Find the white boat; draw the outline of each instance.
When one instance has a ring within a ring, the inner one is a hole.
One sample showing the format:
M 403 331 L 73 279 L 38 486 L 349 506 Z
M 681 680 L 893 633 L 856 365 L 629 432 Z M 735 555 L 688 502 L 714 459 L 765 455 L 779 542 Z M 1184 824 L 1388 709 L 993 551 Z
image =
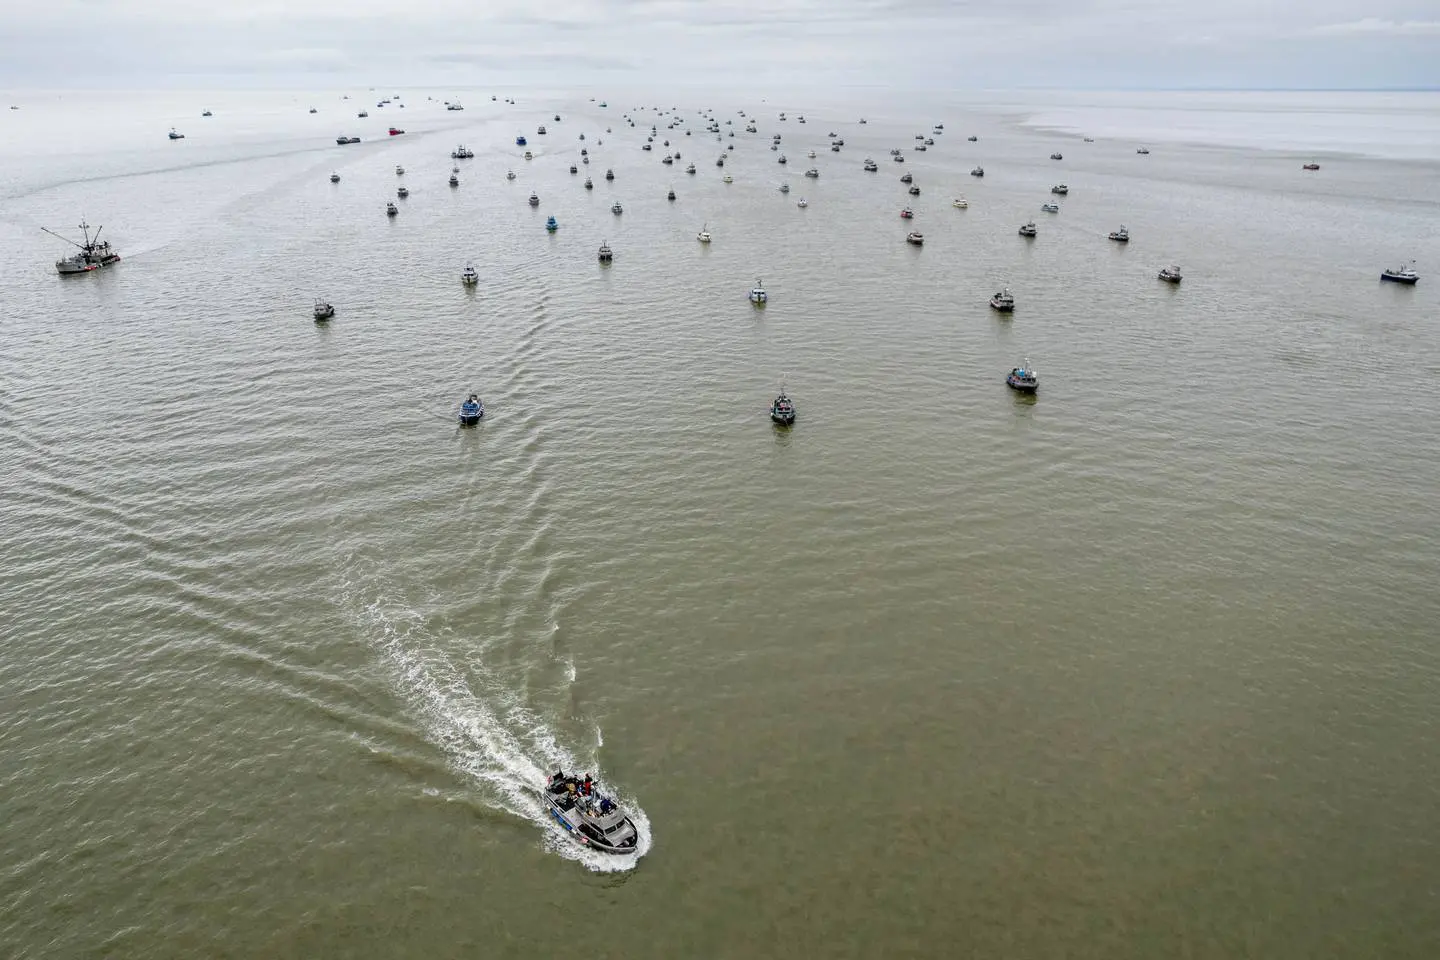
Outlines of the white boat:
M 466 286 L 473 286 L 477 284 L 479 279 L 478 271 L 472 264 L 467 264 L 461 275 L 462 284 Z
M 722 178 L 722 182 L 728 184 L 733 183 L 733 177 L 727 174 Z
M 317 298 L 314 303 L 313 312 L 314 319 L 318 322 L 326 321 L 332 318 L 335 313 L 335 309 L 333 305 L 324 299 Z
M 452 173 L 449 179 L 449 185 L 452 187 L 457 187 L 461 183 L 457 174 Z
M 110 244 L 99 240 L 100 231 L 104 228 L 97 228 L 94 238 L 90 237 L 88 223 L 83 221 L 80 225 L 84 239 L 83 243 L 76 242 L 42 227 L 40 229 L 78 248 L 79 252 L 56 261 L 56 272 L 63 275 L 90 272 L 120 261 L 120 256 L 112 250 Z
M 1396 282 L 1405 285 L 1415 285 L 1418 281 L 1419 277 L 1414 265 L 1414 260 L 1410 264 L 1383 270 L 1381 276 L 1382 281 Z
M 923 245 L 924 240 L 922 232 L 916 231 L 911 231 L 906 238 L 907 243 L 918 246 Z
M 1181 282 L 1182 278 L 1181 268 L 1177 265 L 1171 265 L 1161 269 L 1158 274 L 1158 278 L 1167 282 L 1177 284 Z
M 396 176 L 402 176 L 405 174 L 405 170 L 403 166 L 397 165 L 395 169 Z
M 1059 213 L 1059 205 L 1052 202 L 1048 202 L 1043 204 L 1041 210 L 1048 213 Z
M 763 287 L 762 281 L 758 277 L 749 294 L 750 301 L 755 304 L 765 304 L 768 300 L 768 294 Z
M 387 202 L 386 212 L 387 216 L 393 217 L 398 215 L 398 208 L 394 202 Z
M 712 238 L 708 230 L 708 224 L 705 224 L 697 235 L 697 240 L 701 243 L 707 244 L 711 242 Z
M 613 261 L 613 253 L 607 242 L 602 242 L 598 252 L 598 258 L 600 262 L 607 263 Z
M 805 172 L 805 177 L 814 179 L 819 178 L 820 174 L 817 168 L 811 168 Z
M 1128 229 L 1123 225 L 1117 230 L 1112 232 L 1108 235 L 1110 240 L 1123 243 L 1127 243 L 1130 239 Z
M 1014 299 L 1007 287 L 991 297 L 990 302 L 990 306 L 997 311 L 1006 313 L 1013 312 L 1014 306 Z
M 807 157 L 810 159 L 816 159 L 816 153 L 813 149 L 807 152 Z
M 952 199 L 952 206 L 959 209 L 964 209 L 968 208 L 968 201 L 963 196 Z
M 808 207 L 808 201 L 802 197 L 797 202 L 797 207 L 802 208 Z
M 1023 225 L 1019 228 L 1019 235 L 1025 237 L 1036 237 L 1038 232 L 1036 225 L 1033 220 Z
M 611 210 L 613 214 L 618 215 L 623 214 L 623 208 L 620 202 L 617 201 L 612 205 Z
M 528 200 L 529 205 L 536 208 L 541 203 L 537 193 L 532 192 Z

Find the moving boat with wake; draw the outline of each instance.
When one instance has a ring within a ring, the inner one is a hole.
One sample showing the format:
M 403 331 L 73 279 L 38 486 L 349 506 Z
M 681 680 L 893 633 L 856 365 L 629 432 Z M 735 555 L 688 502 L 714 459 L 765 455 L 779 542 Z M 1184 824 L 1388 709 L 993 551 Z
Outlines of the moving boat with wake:
M 568 776 L 558 769 L 549 779 L 542 794 L 551 818 L 579 844 L 605 853 L 622 854 L 635 853 L 638 842 L 638 833 L 631 819 L 612 798 L 600 793 L 598 786 L 587 773 L 584 777 Z
M 57 273 L 64 275 L 93 271 L 120 261 L 120 255 L 113 251 L 109 243 L 100 241 L 99 236 L 103 226 L 97 229 L 93 238 L 89 233 L 88 223 L 83 221 L 79 226 L 84 237 L 84 243 L 77 242 L 42 227 L 43 231 L 67 242 L 78 248 L 79 252 L 70 256 L 56 261 Z

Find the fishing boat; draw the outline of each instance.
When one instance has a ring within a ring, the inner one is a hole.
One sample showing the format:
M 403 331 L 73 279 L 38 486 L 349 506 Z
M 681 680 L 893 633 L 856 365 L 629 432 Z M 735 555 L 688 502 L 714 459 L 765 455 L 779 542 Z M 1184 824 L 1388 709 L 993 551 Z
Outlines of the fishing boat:
M 773 400 L 770 409 L 770 415 L 773 422 L 780 425 L 787 426 L 794 425 L 796 418 L 796 409 L 794 403 L 786 394 L 783 387 L 780 394 Z
M 616 201 L 611 208 L 612 214 L 619 215 L 623 214 L 623 208 L 620 202 Z
M 911 185 L 908 190 L 908 194 L 912 196 L 917 196 L 921 194 L 921 189 L 916 185 Z
M 1414 267 L 1414 260 L 1408 265 L 1382 270 L 1381 280 L 1408 285 L 1415 285 L 1418 281 L 1419 277 Z
M 174 128 L 172 127 L 168 134 L 168 139 L 173 140 L 184 139 L 185 135 L 180 133 Z
M 516 146 L 527 146 L 527 139 L 522 135 L 516 137 L 515 142 Z
M 1055 152 L 1050 155 L 1050 159 L 1055 160 L 1063 160 L 1063 156 L 1060 152 Z
M 337 137 L 335 142 L 339 145 L 344 145 L 360 143 L 361 139 L 358 137 L 350 137 L 343 135 Z
M 907 205 L 900 213 L 900 217 L 904 219 L 913 219 L 913 210 Z
M 1041 210 L 1048 213 L 1059 213 L 1059 205 L 1052 202 L 1048 202 L 1043 204 Z
M 732 176 L 727 174 L 722 178 L 722 182 L 729 184 L 734 182 Z
M 608 263 L 613 260 L 613 253 L 607 242 L 602 242 L 599 248 L 598 255 L 599 262 Z
M 357 118 L 368 118 L 369 115 L 367 110 L 362 110 L 357 113 Z
M 707 244 L 711 242 L 712 238 L 708 230 L 708 224 L 705 224 L 697 235 L 697 239 L 700 243 Z
M 338 172 L 332 172 L 329 178 L 331 183 L 337 183 L 341 181 L 341 178 Z
M 786 183 L 782 183 L 779 187 L 779 192 L 785 194 L 790 192 L 790 186 Z
M 1181 268 L 1177 265 L 1171 265 L 1161 269 L 1158 274 L 1158 278 L 1164 281 L 1174 284 L 1180 283 L 1182 279 Z
M 1038 388 L 1038 377 L 1029 362 L 1028 357 L 1022 365 L 1016 367 L 1006 376 L 1006 381 L 1009 386 L 1021 392 L 1034 393 Z
M 788 163 L 787 157 L 782 153 L 777 159 L 777 163 L 784 165 Z
M 808 201 L 802 197 L 797 202 L 797 207 L 802 208 L 808 208 Z
M 402 184 L 397 190 L 397 197 L 403 199 L 409 197 L 409 191 L 407 187 Z
M 454 173 L 452 173 L 449 178 L 449 185 L 452 187 L 458 187 L 460 183 L 458 175 Z
M 388 132 L 389 136 L 396 136 L 404 134 L 406 130 L 399 128 L 393 126 L 388 128 Z
M 551 818 L 573 839 L 583 847 L 610 854 L 629 854 L 637 850 L 638 834 L 633 823 L 614 800 L 600 793 L 588 775 L 583 779 L 557 772 L 549 780 L 542 794 Z
M 990 304 L 991 308 L 1004 313 L 1013 312 L 1015 303 L 1013 297 L 1007 287 L 996 293 L 990 300 Z
M 507 181 L 512 181 L 516 179 L 516 175 L 513 170 L 509 170 L 511 171 L 507 171 L 506 177 Z M 571 171 L 572 174 L 577 172 L 572 164 Z
M 970 142 L 977 142 L 979 137 L 975 135 L 971 135 L 966 138 Z
M 451 154 L 451 159 L 470 159 L 474 157 L 474 153 L 462 143 L 458 145 L 456 149 Z
M 985 174 L 983 167 L 978 165 L 970 171 L 970 175 L 976 177 L 983 178 Z
M 924 240 L 922 232 L 917 231 L 912 231 L 907 234 L 906 242 L 912 245 L 919 246 L 923 245 Z
M 387 202 L 386 209 L 386 215 L 390 217 L 394 217 L 398 215 L 398 209 L 394 202 Z
M 527 161 L 533 160 L 533 153 L 527 149 L 523 155 L 523 159 Z
M 1314 171 L 1320 169 L 1320 164 L 1311 162 L 1310 163 L 1303 164 L 1302 169 L 1309 171 Z
M 1051 191 L 1052 194 L 1064 196 L 1068 194 L 1068 185 L 1063 183 L 1052 186 Z
M 529 205 L 536 208 L 540 203 L 540 199 L 537 194 L 532 192 L 528 200 Z
M 761 280 L 758 278 L 749 293 L 749 298 L 752 303 L 759 305 L 766 303 L 768 300 L 768 294 L 764 288 Z
M 558 222 L 553 215 L 548 217 L 544 228 L 549 232 L 553 233 L 558 230 Z
M 478 272 L 472 264 L 467 263 L 466 267 L 463 270 L 461 276 L 462 284 L 466 286 L 473 286 L 478 284 L 479 277 Z
M 692 163 L 688 164 L 685 172 L 688 174 L 696 174 L 696 170 L 695 166 L 692 161 Z
M 673 188 L 668 190 L 667 195 L 667 201 L 676 201 L 676 194 Z
M 1127 228 L 1123 225 L 1117 230 L 1112 232 L 1107 236 L 1110 240 L 1127 244 L 1130 238 Z
M 401 165 L 397 165 L 395 168 L 395 172 L 397 176 L 403 176 L 405 173 L 405 168 Z
M 323 322 L 329 320 L 335 315 L 335 307 L 330 303 L 322 299 L 318 298 L 314 301 L 313 312 L 313 317 L 316 322 Z
M 957 197 L 952 200 L 952 206 L 959 209 L 964 209 L 968 208 L 968 200 L 962 196 L 961 197 Z
M 607 168 L 605 175 L 605 179 L 608 181 L 614 181 L 615 177 L 612 169 Z
M 593 182 L 591 178 L 587 176 L 583 184 L 585 189 L 589 190 L 593 189 Z
M 907 184 L 911 183 L 913 180 L 913 175 L 908 172 L 900 177 L 900 182 Z
M 821 173 L 816 168 L 812 168 L 808 170 L 804 174 L 807 178 L 818 179 Z
M 878 165 L 872 160 L 874 159 L 867 158 L 864 163 L 863 169 L 868 172 L 874 172 L 878 171 Z
M 464 426 L 474 426 L 484 417 L 484 410 L 483 403 L 476 393 L 471 393 L 460 406 L 458 413 L 458 422 Z
M 1148 148 L 1143 147 L 1136 149 L 1136 153 L 1142 155 L 1148 155 L 1150 152 Z
M 546 129 L 544 125 L 540 125 L 537 129 L 537 135 L 546 135 Z
M 1037 227 L 1033 220 L 1023 225 L 1019 228 L 1019 235 L 1023 237 L 1032 238 L 1037 236 Z

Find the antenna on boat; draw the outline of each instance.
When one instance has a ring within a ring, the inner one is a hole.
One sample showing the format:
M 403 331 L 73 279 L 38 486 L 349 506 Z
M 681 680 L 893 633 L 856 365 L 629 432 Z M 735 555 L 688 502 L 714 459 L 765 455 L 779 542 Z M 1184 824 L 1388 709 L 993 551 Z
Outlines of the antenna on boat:
M 85 249 L 85 245 L 76 242 L 42 226 L 40 229 L 45 232 L 77 247 L 81 249 Z

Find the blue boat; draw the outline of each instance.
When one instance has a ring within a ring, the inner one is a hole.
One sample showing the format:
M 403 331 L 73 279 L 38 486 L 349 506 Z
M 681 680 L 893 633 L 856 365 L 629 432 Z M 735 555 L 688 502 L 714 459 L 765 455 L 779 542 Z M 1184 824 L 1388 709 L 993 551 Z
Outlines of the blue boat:
M 517 137 L 515 141 L 516 145 L 521 146 L 525 146 L 527 142 L 526 138 L 522 135 Z
M 1038 388 L 1038 378 L 1034 370 L 1030 367 L 1028 357 L 1024 364 L 1013 369 L 1007 376 L 1006 381 L 1009 386 L 1021 392 L 1034 393 Z
M 484 416 L 483 404 L 477 394 L 471 394 L 460 406 L 458 418 L 461 425 L 470 426 L 477 424 Z
M 554 216 L 548 217 L 545 226 L 546 230 L 553 233 L 558 229 L 558 222 Z

